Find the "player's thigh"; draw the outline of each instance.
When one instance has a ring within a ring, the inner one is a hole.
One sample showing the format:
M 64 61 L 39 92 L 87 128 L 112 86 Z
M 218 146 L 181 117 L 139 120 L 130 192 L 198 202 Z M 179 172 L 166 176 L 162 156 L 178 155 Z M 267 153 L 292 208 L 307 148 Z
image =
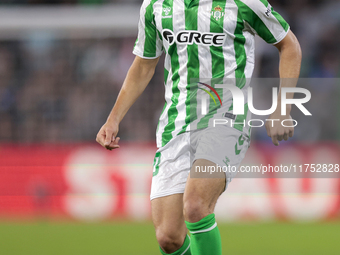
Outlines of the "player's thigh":
M 226 183 L 226 178 L 225 173 L 221 172 L 220 173 L 216 173 L 212 176 L 208 174 L 206 175 L 201 175 L 196 177 L 192 177 L 189 175 L 183 198 L 184 202 L 184 212 L 186 215 L 186 220 L 190 220 L 190 218 L 198 218 L 195 220 L 199 220 L 204 217 L 212 213 L 213 213 L 217 200 L 222 193 L 225 189 Z M 204 159 L 198 159 L 193 163 L 192 169 L 195 169 L 196 166 L 203 167 L 216 166 L 216 164 L 208 160 Z
M 178 238 L 183 239 L 185 236 L 187 231 L 184 220 L 183 211 L 183 194 L 175 194 L 173 195 L 167 196 L 153 199 L 151 202 L 152 218 L 156 231 L 156 235 L 164 235 L 173 236 L 173 238 Z M 179 235 L 177 236 L 172 235 Z

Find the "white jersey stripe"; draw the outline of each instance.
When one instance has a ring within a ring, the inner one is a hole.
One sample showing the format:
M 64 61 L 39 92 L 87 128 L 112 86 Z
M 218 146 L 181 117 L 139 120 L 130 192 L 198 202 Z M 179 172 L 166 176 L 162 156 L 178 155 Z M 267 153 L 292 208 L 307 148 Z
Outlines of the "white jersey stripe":
M 175 128 L 172 132 L 172 136 L 174 137 L 180 132 L 182 127 L 185 125 L 186 109 L 186 105 L 185 103 L 187 95 L 187 88 L 186 90 L 187 82 L 187 65 L 186 65 L 188 57 L 187 50 L 187 45 L 177 45 L 177 50 L 179 65 L 180 65 L 179 72 L 180 79 L 178 84 L 178 88 L 180 92 L 176 108 L 178 112 L 178 115 L 175 121 Z M 174 0 L 178 4 L 174 4 L 173 11 L 174 13 L 178 14 L 178 18 L 174 19 L 173 20 L 174 33 L 178 33 L 180 31 L 185 30 L 185 6 L 184 1 Z
M 199 77 L 201 81 L 206 81 L 212 77 L 212 60 L 211 55 L 210 48 L 203 45 L 198 45 L 198 53 L 199 65 L 200 69 L 199 71 L 200 77 Z M 212 8 L 212 2 L 211 0 L 204 4 L 203 5 L 201 1 L 198 10 L 198 16 L 203 17 L 200 19 L 198 19 L 198 31 L 210 32 L 210 23 L 211 21 L 210 16 L 204 14 L 209 13 Z M 201 118 L 200 117 L 190 125 L 191 130 L 196 129 L 199 122 Z M 196 111 L 197 116 L 201 116 L 201 109 L 200 104 L 202 102 L 197 102 L 197 106 Z M 197 92 L 197 98 L 202 98 L 202 95 L 206 92 L 199 90 Z
M 223 47 L 223 52 L 225 67 L 225 78 L 235 78 L 235 71 L 237 67 L 235 55 L 234 42 L 235 35 L 227 36 L 225 45 Z M 223 27 L 225 31 L 235 31 L 235 30 L 237 23 L 238 8 L 234 1 L 227 1 L 226 4 L 226 13 L 224 17 Z

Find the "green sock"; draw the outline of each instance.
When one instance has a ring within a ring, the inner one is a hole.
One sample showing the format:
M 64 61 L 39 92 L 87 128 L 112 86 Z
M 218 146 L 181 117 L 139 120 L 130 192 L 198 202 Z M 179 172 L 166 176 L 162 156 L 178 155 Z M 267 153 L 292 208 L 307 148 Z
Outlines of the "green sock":
M 215 220 L 215 214 L 210 214 L 198 222 L 195 223 L 185 222 L 187 227 L 191 234 L 191 251 L 192 255 L 222 255 L 222 249 L 220 233 Z
M 184 241 L 184 243 L 181 248 L 173 253 L 169 254 L 165 253 L 160 247 L 161 254 L 166 255 L 191 255 L 190 246 L 190 239 L 188 235 L 187 235 Z

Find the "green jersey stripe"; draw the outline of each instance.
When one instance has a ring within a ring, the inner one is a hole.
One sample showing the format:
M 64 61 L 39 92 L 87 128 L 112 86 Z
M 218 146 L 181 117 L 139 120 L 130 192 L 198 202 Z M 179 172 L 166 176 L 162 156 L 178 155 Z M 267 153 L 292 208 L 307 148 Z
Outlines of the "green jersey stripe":
M 265 6 L 266 7 L 268 8 L 269 7 L 273 16 L 277 19 L 286 32 L 288 31 L 289 27 L 288 23 L 283 19 L 281 15 L 274 11 L 274 8 L 271 6 L 270 5 L 268 1 L 266 0 L 260 0 Z
M 185 125 L 186 112 L 187 84 L 188 86 L 187 74 L 189 65 L 188 64 L 188 60 L 187 45 L 183 44 L 178 44 L 177 46 L 178 60 L 180 68 L 179 69 L 179 80 L 178 87 L 179 91 L 178 102 L 176 105 L 176 107 L 178 114 L 175 120 L 175 130 L 172 131 L 172 137 L 177 136 L 180 132 L 182 127 Z M 174 24 L 174 31 L 176 34 L 182 32 L 180 31 L 185 31 L 185 13 L 186 7 L 184 1 L 174 1 L 178 4 L 174 4 L 174 12 L 178 14 L 178 19 L 173 20 Z
M 237 115 L 236 119 L 235 120 L 234 128 L 242 132 L 244 127 L 243 123 L 245 123 L 243 122 L 247 119 L 248 109 L 248 104 L 247 102 L 244 106 L 244 114 L 242 115 Z
M 210 50 L 212 57 L 212 78 L 223 78 L 225 73 L 225 69 L 224 62 L 220 60 L 224 60 L 223 53 L 223 49 L 222 47 L 210 46 Z M 223 27 L 223 23 L 224 19 L 220 18 L 222 19 L 217 20 L 212 16 L 211 15 L 210 30 L 211 32 L 216 33 L 222 33 L 224 32 Z M 212 8 L 219 7 L 223 9 L 225 9 L 225 7 L 226 1 L 219 1 L 218 4 L 213 4 Z
M 154 159 L 153 166 L 153 176 L 156 176 L 159 172 L 159 167 L 161 160 L 161 152 L 156 152 Z
M 190 125 L 188 125 L 187 130 L 193 130 L 197 129 L 197 124 L 200 120 L 202 118 L 201 113 L 202 96 L 203 90 L 197 90 L 198 81 L 210 83 L 208 78 L 212 76 L 212 58 L 210 50 L 210 47 L 206 47 L 202 45 L 198 45 L 198 52 L 199 70 L 197 70 L 199 74 L 197 79 L 193 79 L 190 81 L 192 84 L 190 92 Z M 198 9 L 198 14 L 199 20 L 197 17 L 197 31 L 210 31 L 210 15 L 204 15 L 207 11 L 212 9 L 212 1 L 208 2 L 200 2 Z
M 145 26 L 145 34 L 149 36 L 146 36 L 144 44 L 144 49 L 143 56 L 148 57 L 156 57 L 156 46 L 157 34 L 157 30 L 149 26 Z M 152 0 L 150 4 L 147 6 L 145 16 L 145 20 L 153 20 L 154 22 L 153 9 L 153 5 L 156 0 Z
M 142 5 L 140 13 L 139 30 L 138 37 L 135 43 L 134 50 L 134 54 L 144 58 L 151 59 L 156 58 L 160 56 L 162 52 L 162 43 L 161 39 L 160 34 L 155 25 L 154 9 L 153 6 L 157 0 L 145 0 Z
M 242 19 L 246 21 L 253 29 L 255 29 L 258 34 L 268 43 L 275 43 L 276 41 L 275 37 L 274 36 L 266 26 L 264 23 L 257 14 L 257 13 L 252 10 L 251 7 L 246 4 L 242 1 L 237 1 Z
M 168 48 L 168 53 L 171 57 L 172 82 L 173 82 L 172 89 L 171 105 L 168 111 L 168 123 L 165 127 L 162 136 L 162 147 L 173 138 L 172 133 L 175 129 L 175 120 L 178 116 L 178 112 L 176 106 L 178 103 L 178 99 L 180 91 L 179 92 L 178 84 L 180 79 L 179 72 L 179 63 L 177 49 L 177 45 L 173 44 Z M 173 22 L 174 22 L 172 18 L 168 19 L 162 19 L 163 27 L 169 27 L 170 30 L 173 30 Z M 172 0 L 167 3 L 173 8 L 173 0 Z M 164 0 L 163 7 L 164 8 L 168 7 Z M 167 24 L 164 23 L 167 22 Z
M 289 30 L 289 25 L 283 18 L 280 14 L 275 11 L 274 10 L 272 6 L 271 8 L 272 14 L 279 22 L 286 32 Z
M 268 7 L 269 4 L 267 0 L 260 0 L 263 4 L 264 5 L 266 6 L 264 7 Z
M 234 32 L 235 39 L 234 40 L 235 56 L 237 67 L 235 71 L 235 75 L 236 81 L 237 81 L 236 86 L 241 88 L 243 87 L 245 83 L 237 82 L 245 78 L 244 69 L 245 71 L 246 62 L 247 58 L 245 49 L 244 45 L 245 45 L 246 40 L 243 34 L 244 24 L 242 17 L 242 14 L 240 8 L 240 2 L 236 1 L 234 2 L 238 5 L 237 24 L 235 31 Z
M 193 44 L 187 46 L 188 63 L 191 63 L 191 65 L 187 67 L 187 83 L 186 90 L 187 88 L 186 107 L 186 111 L 185 124 L 182 128 L 181 133 L 186 131 L 188 124 L 193 120 L 198 117 L 192 115 L 196 115 L 196 107 L 197 103 L 194 102 L 191 98 L 191 94 L 195 89 L 195 84 L 191 83 L 199 77 L 200 64 L 198 56 L 198 44 Z M 185 11 L 185 30 L 198 30 L 198 14 L 199 2 L 195 3 L 191 3 L 190 0 L 186 0 L 186 2 L 189 1 L 188 5 L 191 5 L 190 9 L 186 8 Z M 192 106 L 195 109 L 191 109 Z
M 273 13 L 272 9 L 268 2 L 262 1 L 260 3 L 256 3 L 260 0 L 236 0 L 239 6 L 240 6 L 243 19 L 255 30 L 257 34 L 261 37 L 268 43 L 274 44 L 281 40 L 285 36 L 285 32 L 287 32 L 289 27 L 287 23 L 282 19 L 281 22 L 279 20 L 281 16 L 274 11 Z
M 215 84 L 223 84 L 223 79 L 225 75 L 225 71 L 223 51 L 223 47 L 210 46 L 210 51 L 212 62 L 212 75 L 211 86 L 215 88 Z M 217 112 L 217 109 L 221 106 L 216 106 L 214 102 L 213 98 L 210 97 L 209 109 L 209 113 L 202 118 L 199 122 L 197 126 L 199 129 L 208 127 L 209 121 Z M 211 15 L 210 18 L 210 32 L 217 33 L 223 33 L 223 24 L 224 20 L 223 18 L 217 19 Z M 218 1 L 218 3 L 213 2 L 212 9 L 218 8 L 225 9 L 226 1 Z M 220 96 L 223 102 L 223 89 L 215 89 Z

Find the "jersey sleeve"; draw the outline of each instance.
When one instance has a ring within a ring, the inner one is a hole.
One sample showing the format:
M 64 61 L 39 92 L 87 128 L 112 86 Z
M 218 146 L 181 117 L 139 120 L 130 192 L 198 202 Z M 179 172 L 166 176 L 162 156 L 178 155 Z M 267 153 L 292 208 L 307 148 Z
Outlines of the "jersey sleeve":
M 138 27 L 138 36 L 132 53 L 142 58 L 153 59 L 159 57 L 162 53 L 162 41 L 159 36 L 154 20 L 153 7 L 151 0 L 144 0 L 140 12 L 140 17 Z
M 273 7 L 269 4 L 267 0 L 240 0 L 239 5 L 243 21 L 245 21 L 250 27 L 253 32 L 257 34 L 268 43 L 275 44 L 279 42 L 286 36 L 289 31 L 289 24 L 284 20 L 280 14 L 274 11 Z

